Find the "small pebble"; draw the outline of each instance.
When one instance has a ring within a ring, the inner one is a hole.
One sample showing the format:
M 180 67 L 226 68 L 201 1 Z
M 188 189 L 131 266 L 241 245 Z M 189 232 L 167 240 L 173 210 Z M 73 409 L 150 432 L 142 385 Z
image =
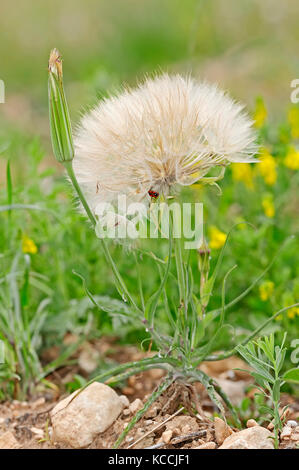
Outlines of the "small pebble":
M 198 449 L 215 449 L 216 447 L 216 443 L 211 441 L 212 442 L 207 442 L 195 448 Z
M 138 398 L 137 397 L 129 406 L 130 411 L 133 415 L 134 414 L 143 407 L 143 402 Z
M 44 431 L 41 429 L 35 427 L 31 427 L 30 430 L 35 436 L 38 439 L 42 439 L 44 436 Z
M 149 425 L 153 423 L 153 420 L 149 419 L 147 420 L 145 420 L 144 423 L 145 425 Z
M 293 433 L 291 436 L 291 440 L 295 441 L 299 441 L 299 433 Z
M 119 397 L 123 404 L 125 408 L 128 408 L 130 404 L 130 403 L 128 399 L 125 395 L 120 395 L 120 397 Z
M 258 423 L 253 419 L 249 419 L 246 424 L 247 424 L 247 428 L 252 428 L 250 427 L 258 426 Z
M 292 428 L 296 428 L 298 423 L 294 420 L 290 420 L 288 421 L 287 421 L 286 425 Z
M 281 434 L 281 438 L 282 440 L 287 439 L 289 439 L 292 433 L 292 428 L 288 426 L 284 426 L 284 427 Z
M 155 418 L 157 416 L 159 409 L 158 411 L 158 407 L 154 406 L 152 406 L 152 408 L 151 406 L 147 412 L 146 411 L 145 418 Z
M 135 393 L 134 388 L 130 387 L 124 387 L 122 390 L 125 395 L 133 395 Z
M 173 434 L 172 430 L 167 430 L 162 433 L 162 439 L 165 444 L 168 444 L 169 443 L 171 439 Z
M 196 447 L 199 445 L 205 444 L 205 441 L 201 439 L 197 439 L 197 441 L 194 441 L 196 445 Z

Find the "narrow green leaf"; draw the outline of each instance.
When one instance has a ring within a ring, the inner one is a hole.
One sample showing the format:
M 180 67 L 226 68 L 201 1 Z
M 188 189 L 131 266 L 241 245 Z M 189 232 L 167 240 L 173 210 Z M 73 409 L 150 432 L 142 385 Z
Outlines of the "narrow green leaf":
M 295 383 L 299 383 L 299 368 L 297 367 L 298 368 L 293 368 L 289 370 L 284 374 L 283 379 L 288 382 Z

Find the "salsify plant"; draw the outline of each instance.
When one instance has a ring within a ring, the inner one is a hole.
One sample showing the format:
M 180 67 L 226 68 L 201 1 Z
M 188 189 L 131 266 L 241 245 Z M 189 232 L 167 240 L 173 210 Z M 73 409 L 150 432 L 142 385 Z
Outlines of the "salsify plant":
M 49 104 L 52 144 L 56 159 L 63 164 L 79 199 L 80 208 L 84 210 L 96 234 L 105 224 L 113 228 L 123 222 L 129 226 L 132 221 L 129 213 L 117 214 L 111 221 L 98 210 L 102 203 L 115 207 L 119 195 L 124 195 L 133 203 L 144 203 L 149 213 L 159 198 L 167 203 L 173 198 L 179 201 L 178 188 L 196 183 L 215 184 L 223 177 L 225 168 L 232 162 L 253 162 L 256 149 L 252 121 L 239 105 L 216 87 L 176 75 L 172 77 L 165 75 L 147 80 L 134 90 L 126 90 L 118 96 L 103 101 L 82 119 L 74 139 L 63 85 L 61 56 L 56 49 L 51 52 L 49 63 Z M 84 278 L 79 274 L 87 295 L 98 308 L 113 314 L 118 313 L 128 321 L 145 328 L 158 353 L 139 361 L 120 365 L 96 377 L 92 381 L 107 381 L 111 384 L 120 382 L 135 374 L 154 368 L 165 369 L 165 378 L 123 432 L 115 444 L 117 448 L 134 424 L 140 419 L 155 400 L 175 381 L 181 381 L 191 386 L 195 381 L 203 384 L 212 400 L 224 416 L 226 404 L 238 426 L 238 418 L 228 398 L 216 381 L 197 368 L 202 361 L 213 361 L 229 357 L 237 352 L 236 348 L 217 354 L 219 340 L 231 327 L 225 323 L 225 312 L 249 293 L 271 265 L 241 294 L 229 303 L 225 303 L 225 287 L 230 270 L 224 278 L 222 288 L 222 305 L 217 309 L 209 311 L 209 304 L 227 241 L 223 247 L 214 270 L 210 272 L 210 254 L 205 241 L 198 249 L 200 276 L 200 299 L 195 292 L 195 279 L 184 252 L 183 239 L 174 236 L 179 223 L 171 216 L 167 235 L 168 255 L 165 260 L 149 252 L 157 266 L 160 277 L 159 287 L 149 298 L 145 299 L 140 266 L 136 255 L 138 296 L 131 293 L 110 252 L 106 238 L 98 237 L 106 258 L 114 275 L 115 285 L 122 299 L 118 304 L 118 311 L 101 303 L 89 290 Z M 162 307 L 169 322 L 169 334 L 162 333 L 156 325 L 157 311 Z M 243 347 L 288 306 L 276 313 L 243 340 Z M 169 278 L 176 283 L 176 288 L 169 292 Z M 208 171 L 219 168 L 217 176 L 208 176 Z M 194 394 L 190 397 L 196 408 L 196 398 Z

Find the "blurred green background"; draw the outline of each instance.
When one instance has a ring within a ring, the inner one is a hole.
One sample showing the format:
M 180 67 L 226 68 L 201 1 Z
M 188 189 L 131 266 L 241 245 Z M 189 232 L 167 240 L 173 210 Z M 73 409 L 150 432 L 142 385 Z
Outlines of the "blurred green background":
M 289 103 L 290 81 L 299 76 L 298 48 L 299 44 L 299 5 L 297 0 L 286 0 L 282 2 L 275 0 L 112 0 L 63 0 L 18 2 L 17 6 L 8 0 L 1 0 L 0 35 L 1 79 L 5 81 L 7 94 L 6 105 L 1 107 L 1 117 L 24 130 L 38 132 L 46 138 L 48 134 L 46 100 L 47 62 L 50 48 L 58 47 L 64 56 L 66 87 L 74 119 L 78 118 L 80 112 L 95 100 L 95 96 L 112 90 L 123 82 L 133 84 L 146 73 L 161 70 L 191 72 L 194 76 L 215 81 L 252 106 L 256 95 L 263 95 L 270 108 L 277 112 Z

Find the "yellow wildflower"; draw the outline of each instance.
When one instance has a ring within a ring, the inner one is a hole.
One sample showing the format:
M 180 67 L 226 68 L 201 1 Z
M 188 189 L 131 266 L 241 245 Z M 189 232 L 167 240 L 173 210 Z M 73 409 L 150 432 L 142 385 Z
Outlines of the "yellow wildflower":
M 32 254 L 36 254 L 38 250 L 38 249 L 34 241 L 25 235 L 23 235 L 22 240 L 22 249 L 23 253 Z
M 262 200 L 262 204 L 266 217 L 271 218 L 273 218 L 275 214 L 275 207 L 273 201 L 273 196 L 271 195 L 266 195 Z
M 215 226 L 211 226 L 209 230 L 210 239 L 210 243 L 209 244 L 212 249 L 219 249 L 223 246 L 225 242 L 227 237 L 225 233 L 221 231 Z
M 267 149 L 263 148 L 260 153 L 260 163 L 258 163 L 258 170 L 264 179 L 265 183 L 270 186 L 274 185 L 277 179 L 277 173 L 276 168 L 277 164 L 274 158 Z
M 267 110 L 264 103 L 263 99 L 260 97 L 259 96 L 256 100 L 256 105 L 253 118 L 255 122 L 255 127 L 257 128 L 261 128 L 264 124 L 266 120 L 267 116 Z
M 260 296 L 261 300 L 264 301 L 268 300 L 269 298 L 272 294 L 274 290 L 274 283 L 271 281 L 266 281 L 262 283 L 259 288 Z
M 233 180 L 238 181 L 242 181 L 245 185 L 247 188 L 252 189 L 254 188 L 253 179 L 253 173 L 251 165 L 248 163 L 233 163 L 231 166 Z
M 298 139 L 299 137 L 299 108 L 297 107 L 291 107 L 288 113 L 288 120 L 290 124 L 291 128 L 291 134 L 294 139 Z
M 298 170 L 299 168 L 299 152 L 295 147 L 291 146 L 292 147 L 289 147 L 288 151 L 284 160 L 284 165 L 293 170 Z
M 299 307 L 294 307 L 290 309 L 289 309 L 287 313 L 287 314 L 290 319 L 294 319 L 296 316 L 297 314 L 299 317 Z

